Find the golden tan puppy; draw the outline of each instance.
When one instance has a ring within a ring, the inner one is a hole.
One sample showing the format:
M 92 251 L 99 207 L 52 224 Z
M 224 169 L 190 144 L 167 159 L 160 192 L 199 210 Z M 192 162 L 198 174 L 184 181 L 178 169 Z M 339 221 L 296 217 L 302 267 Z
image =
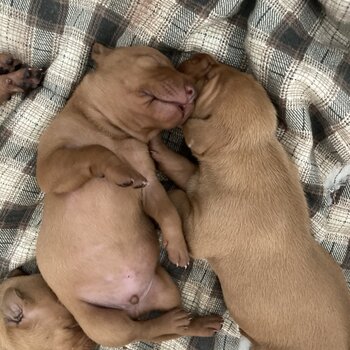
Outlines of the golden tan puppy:
M 174 191 L 173 198 L 184 221 L 184 229 L 190 251 L 195 258 L 207 258 L 218 276 L 222 287 L 225 301 L 231 314 L 243 331 L 253 342 L 253 350 L 350 350 L 350 299 L 348 290 L 341 270 L 328 254 L 311 237 L 307 206 L 296 169 L 275 136 L 276 114 L 273 106 L 263 88 L 250 76 L 225 65 L 218 63 L 208 55 L 197 55 L 191 60 L 184 62 L 180 69 L 194 78 L 197 82 L 199 94 L 192 117 L 185 123 L 183 130 L 186 142 L 200 162 L 198 170 L 185 159 L 171 152 L 158 140 L 152 141 L 151 151 L 163 171 L 177 183 L 186 193 L 180 190 Z
M 28 276 L 20 276 L 10 277 L 0 284 L 0 350 L 91 350 L 95 348 L 95 344 L 87 338 L 72 316 L 62 304 L 60 303 L 39 274 Z
M 168 59 L 157 50 L 146 47 L 121 48 L 112 50 L 96 44 L 93 49 L 93 58 L 97 64 L 96 70 L 87 74 L 65 107 L 42 136 L 38 149 L 37 179 L 45 195 L 43 222 L 37 243 L 37 261 L 44 278 L 60 300 L 74 316 L 86 334 L 97 343 L 107 346 L 121 346 L 136 340 L 159 341 L 181 335 L 211 336 L 221 325 L 221 318 L 216 316 L 199 318 L 190 322 L 189 315 L 180 309 L 181 301 L 177 287 L 159 263 L 159 245 L 154 225 L 146 214 L 150 216 L 160 225 L 170 260 L 178 265 L 187 266 L 189 258 L 182 231 L 180 217 L 157 178 L 153 161 L 149 154 L 147 142 L 163 129 L 171 128 L 184 122 L 193 108 L 194 88 L 185 75 L 175 70 Z M 147 322 L 138 320 L 152 310 L 172 310 Z M 131 187 L 144 187 L 137 190 Z

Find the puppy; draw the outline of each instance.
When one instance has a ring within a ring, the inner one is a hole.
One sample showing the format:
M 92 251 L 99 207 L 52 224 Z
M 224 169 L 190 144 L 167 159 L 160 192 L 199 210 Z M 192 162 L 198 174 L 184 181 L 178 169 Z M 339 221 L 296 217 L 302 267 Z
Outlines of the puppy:
M 31 90 L 36 88 L 40 83 L 42 79 L 43 75 L 43 69 L 39 69 L 30 67 L 26 67 L 20 68 L 23 66 L 19 60 L 15 59 L 9 54 L 0 54 L 0 104 L 1 104 L 10 99 L 12 95 L 19 92 L 22 93 L 27 93 Z
M 190 162 L 169 150 L 157 138 L 151 142 L 151 152 L 161 169 L 185 191 L 177 190 L 171 195 L 184 221 L 184 230 L 190 251 L 194 258 L 204 258 L 208 260 L 219 278 L 228 309 L 243 331 L 253 342 L 253 350 L 350 350 L 350 299 L 348 290 L 341 270 L 328 254 L 311 237 L 307 205 L 296 169 L 275 136 L 276 114 L 273 106 L 263 88 L 250 76 L 217 62 L 209 56 L 203 54 L 181 64 L 180 70 L 191 76 L 196 82 L 199 94 L 192 117 L 183 126 L 185 141 L 199 161 L 198 169 Z
M 91 350 L 95 348 L 95 344 L 90 340 L 86 336 L 66 308 L 60 303 L 39 274 L 29 276 L 19 275 L 6 279 L 0 286 L 0 348 L 3 350 L 63 350 L 71 349 L 78 350 Z
M 86 334 L 98 344 L 115 347 L 124 345 L 137 340 L 160 341 L 182 335 L 212 336 L 221 326 L 222 319 L 214 315 L 190 321 L 188 314 L 179 309 L 181 302 L 178 290 L 168 274 L 159 264 L 159 245 L 154 226 L 147 214 L 160 225 L 170 260 L 181 266 L 187 266 L 189 259 L 179 216 L 155 174 L 154 163 L 149 154 L 147 142 L 162 130 L 171 128 L 184 122 L 192 110 L 195 91 L 185 75 L 176 71 L 168 59 L 155 49 L 144 47 L 109 49 L 95 43 L 92 56 L 97 65 L 96 70 L 86 75 L 63 110 L 43 135 L 39 144 L 37 166 L 37 179 L 42 190 L 46 192 L 43 219 L 37 245 L 37 262 L 43 277 L 61 301 L 73 315 Z M 156 318 L 146 321 L 138 320 L 152 310 L 171 310 Z

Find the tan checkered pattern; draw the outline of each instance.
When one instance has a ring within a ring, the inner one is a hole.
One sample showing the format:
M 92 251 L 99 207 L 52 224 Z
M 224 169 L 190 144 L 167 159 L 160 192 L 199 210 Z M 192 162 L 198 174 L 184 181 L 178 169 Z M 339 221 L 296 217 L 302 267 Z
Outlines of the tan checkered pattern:
M 41 219 L 43 194 L 39 190 L 35 178 L 35 164 L 38 139 L 44 129 L 63 107 L 73 90 L 89 67 L 89 55 L 92 42 L 98 41 L 110 46 L 148 45 L 161 49 L 176 65 L 195 51 L 211 53 L 220 61 L 250 72 L 265 86 L 278 112 L 279 124 L 277 136 L 297 166 L 309 205 L 313 235 L 332 255 L 342 268 L 350 284 L 350 174 L 346 174 L 350 161 L 350 0 L 291 1 L 273 0 L 171 0 L 167 1 L 155 0 L 85 0 L 79 1 L 57 0 L 6 0 L 0 2 L 0 52 L 9 52 L 30 65 L 47 67 L 47 71 L 43 85 L 24 99 L 17 95 L 0 107 L 0 269 L 1 277 L 17 266 L 22 266 L 30 272 L 34 271 L 35 245 Z M 195 261 L 190 269 L 183 271 L 172 266 L 162 251 L 161 260 L 181 290 L 185 309 L 198 314 L 218 313 L 224 315 L 225 322 L 222 330 L 213 338 L 182 338 L 159 345 L 140 343 L 129 345 L 127 349 L 201 349 L 238 350 L 239 328 L 227 314 L 218 281 L 205 261 Z M 171 147 L 184 154 L 188 154 L 179 129 L 164 133 L 164 138 Z M 170 186 L 165 178 L 164 185 Z

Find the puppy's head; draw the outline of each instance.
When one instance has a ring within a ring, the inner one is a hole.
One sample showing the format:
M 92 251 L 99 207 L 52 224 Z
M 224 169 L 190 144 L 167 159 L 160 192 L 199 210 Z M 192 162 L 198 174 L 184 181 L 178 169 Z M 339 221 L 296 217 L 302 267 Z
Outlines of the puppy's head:
M 211 151 L 215 154 L 222 151 L 224 147 L 234 148 L 251 148 L 261 144 L 273 136 L 276 125 L 276 118 L 274 108 L 263 88 L 249 75 L 241 72 L 229 66 L 219 63 L 212 57 L 206 54 L 197 54 L 180 65 L 179 70 L 191 77 L 195 84 L 198 94 L 193 113 L 184 126 L 184 133 L 186 141 L 195 155 L 200 156 Z
M 11 277 L 4 281 L 0 286 L 0 349 L 5 350 L 65 350 L 69 349 L 80 350 L 89 350 L 94 349 L 95 345 L 86 336 L 79 327 L 74 319 L 64 306 L 60 304 L 56 297 L 48 287 L 40 275 L 36 275 Z
M 102 96 L 101 103 L 108 105 L 117 112 L 114 116 L 120 119 L 118 123 L 137 138 L 139 132 L 147 134 L 151 132 L 154 136 L 153 130 L 169 129 L 182 124 L 188 117 L 193 109 L 193 103 L 196 93 L 194 87 L 187 76 L 175 70 L 168 58 L 157 50 L 149 47 L 129 47 L 113 49 L 109 49 L 99 44 L 94 44 L 92 53 L 92 57 L 96 64 L 96 70 L 94 74 L 94 84 L 99 86 L 91 86 L 91 90 L 97 88 L 96 92 Z

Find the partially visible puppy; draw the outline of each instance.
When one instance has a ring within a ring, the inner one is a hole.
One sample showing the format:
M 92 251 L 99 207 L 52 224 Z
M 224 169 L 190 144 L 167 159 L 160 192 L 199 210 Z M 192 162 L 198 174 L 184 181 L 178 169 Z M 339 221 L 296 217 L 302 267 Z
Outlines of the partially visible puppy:
M 296 169 L 275 136 L 276 114 L 273 106 L 263 88 L 250 76 L 217 62 L 208 55 L 198 55 L 180 65 L 180 70 L 190 75 L 197 83 L 199 94 L 193 113 L 183 127 L 185 141 L 199 161 L 198 169 L 186 159 L 170 151 L 158 139 L 151 142 L 151 152 L 164 172 L 186 191 L 176 190 L 172 197 L 182 217 L 186 236 L 190 251 L 195 258 L 206 258 L 218 276 L 223 290 L 224 299 L 231 314 L 246 335 L 253 341 L 255 350 L 350 350 L 350 297 L 344 277 L 338 265 L 312 238 L 307 206 Z
M 90 350 L 95 349 L 95 344 L 84 334 L 72 316 L 62 304 L 57 299 L 39 274 L 29 276 L 21 275 L 10 277 L 0 284 L 0 349 L 5 350 Z
M 10 99 L 13 94 L 18 93 L 27 93 L 31 90 L 36 88 L 40 83 L 42 79 L 43 75 L 43 69 L 34 68 L 30 67 L 23 67 L 20 61 L 14 58 L 9 54 L 0 54 L 0 104 L 1 104 Z

